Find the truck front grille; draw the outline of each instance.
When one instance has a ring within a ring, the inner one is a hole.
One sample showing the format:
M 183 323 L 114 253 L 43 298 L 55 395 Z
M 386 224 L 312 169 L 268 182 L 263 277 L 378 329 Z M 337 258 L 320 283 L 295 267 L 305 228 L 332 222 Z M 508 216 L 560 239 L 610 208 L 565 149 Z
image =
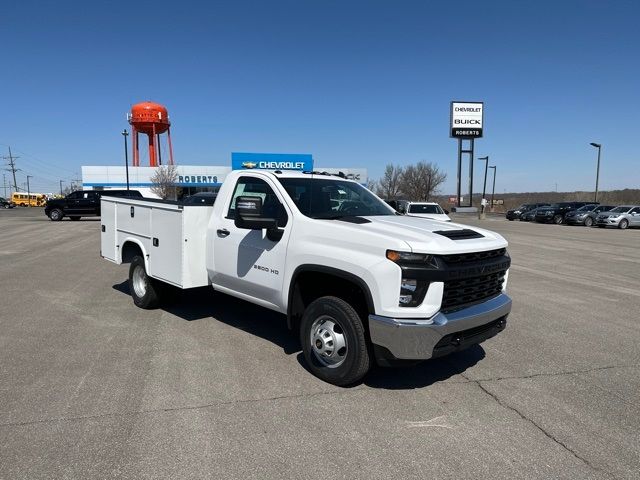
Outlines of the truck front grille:
M 444 288 L 442 306 L 442 310 L 446 312 L 457 308 L 463 306 L 479 302 L 496 296 L 501 293 L 505 277 L 506 270 L 490 273 L 490 274 L 460 279 L 445 281 Z

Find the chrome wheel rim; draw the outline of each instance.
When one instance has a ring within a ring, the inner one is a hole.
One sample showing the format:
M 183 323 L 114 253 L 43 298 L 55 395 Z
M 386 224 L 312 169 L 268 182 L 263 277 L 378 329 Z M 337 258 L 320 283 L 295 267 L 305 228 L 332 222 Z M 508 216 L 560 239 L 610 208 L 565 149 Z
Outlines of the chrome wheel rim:
M 620 228 L 622 229 L 626 229 L 628 225 L 628 224 L 629 223 L 624 220 L 620 222 Z
M 147 278 L 145 273 L 144 268 L 139 265 L 135 267 L 132 277 L 132 281 L 134 290 L 137 296 L 141 299 L 146 294 L 147 286 Z
M 330 368 L 336 368 L 343 364 L 347 355 L 347 340 L 342 328 L 335 319 L 327 315 L 323 315 L 316 319 L 313 323 L 311 328 L 310 337 L 311 350 L 316 359 L 323 365 Z
M 57 211 L 53 211 L 52 213 L 51 211 L 51 217 L 52 219 L 57 220 L 59 217 L 59 215 Z

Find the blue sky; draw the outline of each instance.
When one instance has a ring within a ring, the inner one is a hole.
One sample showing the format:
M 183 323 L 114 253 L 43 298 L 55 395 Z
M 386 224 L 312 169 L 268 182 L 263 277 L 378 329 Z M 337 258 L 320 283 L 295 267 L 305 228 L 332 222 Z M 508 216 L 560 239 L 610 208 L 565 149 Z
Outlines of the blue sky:
M 498 166 L 497 191 L 542 191 L 557 190 L 593 189 L 596 153 L 589 141 L 603 143 L 600 189 L 640 188 L 640 150 L 637 145 L 640 103 L 640 1 L 502 1 L 251 1 L 220 2 L 28 2 L 5 2 L 0 20 L 2 70 L 0 96 L 0 153 L 10 144 L 19 161 L 19 185 L 29 173 L 36 190 L 55 191 L 59 178 L 67 181 L 80 172 L 80 165 L 111 165 L 123 163 L 122 128 L 129 128 L 124 116 L 133 103 L 149 99 L 165 104 L 171 116 L 175 158 L 181 164 L 229 165 L 232 151 L 312 153 L 317 165 L 367 167 L 371 178 L 380 176 L 386 163 L 408 164 L 421 160 L 434 161 L 450 174 L 442 192 L 455 192 L 457 144 L 448 135 L 449 102 L 455 99 L 485 101 L 485 138 L 476 142 L 476 156 L 490 155 L 491 163 Z M 477 163 L 475 190 L 482 190 L 482 162 Z

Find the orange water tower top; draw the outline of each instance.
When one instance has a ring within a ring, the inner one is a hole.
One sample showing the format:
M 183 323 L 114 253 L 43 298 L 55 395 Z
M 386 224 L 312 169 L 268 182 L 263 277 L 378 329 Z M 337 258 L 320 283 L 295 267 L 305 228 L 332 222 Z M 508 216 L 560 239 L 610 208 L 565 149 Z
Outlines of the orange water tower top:
M 160 134 L 165 132 L 170 125 L 167 109 L 163 105 L 148 101 L 135 104 L 131 109 L 131 113 L 129 121 L 131 125 L 134 125 L 139 132 Z
M 160 135 L 166 132 L 168 136 L 168 143 L 170 158 L 170 164 L 173 164 L 173 157 L 171 145 L 170 128 L 170 123 L 167 109 L 163 105 L 149 101 L 138 103 L 132 106 L 128 119 L 132 127 L 133 139 L 133 160 L 134 166 L 139 166 L 139 150 L 138 133 L 146 134 L 149 139 L 148 147 L 149 151 L 149 166 L 155 166 L 162 164 L 160 153 Z

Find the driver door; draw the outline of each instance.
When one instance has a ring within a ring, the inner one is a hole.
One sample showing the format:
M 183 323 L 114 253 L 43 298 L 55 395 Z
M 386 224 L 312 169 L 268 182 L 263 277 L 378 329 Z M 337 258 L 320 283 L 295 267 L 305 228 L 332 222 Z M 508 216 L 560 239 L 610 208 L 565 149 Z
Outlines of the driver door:
M 212 283 L 269 303 L 279 308 L 283 308 L 283 280 L 287 248 L 292 224 L 290 220 L 291 214 L 286 204 L 267 179 L 247 174 L 239 178 L 235 186 L 233 195 L 226 209 L 226 214 L 218 226 L 214 240 L 214 271 Z M 276 241 L 270 240 L 265 229 L 259 230 L 240 229 L 235 226 L 235 201 L 240 196 L 259 196 L 263 202 L 263 218 L 277 218 L 279 227 L 282 231 L 282 237 Z

